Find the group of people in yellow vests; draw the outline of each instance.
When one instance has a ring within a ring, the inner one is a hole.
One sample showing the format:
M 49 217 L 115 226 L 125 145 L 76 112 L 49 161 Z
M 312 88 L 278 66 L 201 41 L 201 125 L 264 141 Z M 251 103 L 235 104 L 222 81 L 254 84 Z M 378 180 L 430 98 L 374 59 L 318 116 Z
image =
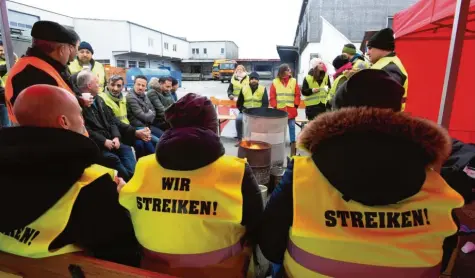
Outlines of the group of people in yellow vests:
M 268 100 L 267 89 L 263 86 L 257 87 L 259 78 L 257 72 L 247 75 L 246 70 L 242 65 L 237 66 L 235 73 L 232 78 L 228 90 L 229 99 L 238 99 L 237 107 L 240 112 L 236 121 L 237 139 L 242 140 L 242 113 L 244 109 L 270 106 L 287 112 L 289 120 L 289 131 L 291 147 L 291 155 L 296 155 L 296 148 L 295 119 L 298 114 L 297 110 L 300 105 L 301 95 L 303 95 L 306 115 L 309 120 L 313 120 L 318 115 L 331 109 L 331 102 L 338 88 L 347 81 L 349 77 L 359 70 L 371 68 L 383 70 L 387 72 L 405 88 L 405 93 L 402 106 L 404 112 L 407 93 L 408 75 L 402 63 L 395 53 L 394 35 L 392 29 L 386 28 L 375 34 L 368 42 L 368 50 L 369 62 L 358 52 L 353 44 L 345 44 L 342 50 L 342 54 L 336 57 L 333 62 L 336 72 L 331 78 L 322 59 L 315 58 L 310 61 L 310 69 L 300 89 L 295 78 L 291 74 L 291 68 L 286 64 L 281 65 L 277 76 L 272 83 Z M 250 83 L 251 79 L 258 80 L 253 89 Z
M 394 38 L 390 29 L 384 29 L 374 35 L 368 44 L 372 69 L 359 61 L 351 46 L 347 45 L 338 61 L 347 59 L 352 65 L 345 82 L 340 79 L 332 100 L 332 112 L 320 113 L 333 87 L 321 63 L 317 63 L 305 81 L 308 107 L 317 106 L 315 117 L 292 143 L 309 152 L 310 156 L 293 157 L 280 183 L 273 193 L 265 209 L 256 180 L 245 160 L 226 155 L 218 134 L 216 111 L 208 98 L 189 93 L 169 107 L 165 116 L 172 127 L 162 135 L 154 154 L 139 159 L 133 178 L 127 183 L 115 178 L 111 170 L 95 164 L 96 145 L 84 135 L 80 104 L 71 92 L 72 85 L 63 80 L 59 71 L 76 58 L 80 37 L 58 24 L 40 22 L 33 25 L 32 36 L 55 42 L 55 51 L 46 54 L 43 42 L 37 40 L 26 62 L 20 59 L 10 72 L 17 77 L 27 70 L 50 76 L 58 84 L 48 85 L 33 84 L 15 95 L 15 103 L 9 104 L 19 126 L 0 129 L 0 163 L 2 184 L 8 183 L 4 193 L 8 198 L 0 203 L 0 251 L 33 258 L 42 258 L 97 247 L 99 243 L 89 245 L 76 239 L 82 233 L 71 233 L 70 221 L 78 221 L 78 202 L 97 208 L 96 213 L 102 215 L 107 197 L 111 206 L 123 206 L 130 215 L 127 228 L 137 240 L 141 267 L 180 277 L 247 277 L 251 265 L 260 264 L 251 251 L 258 244 L 265 257 L 275 265 L 274 277 L 436 277 L 448 266 L 442 259 L 442 245 L 445 238 L 455 233 L 457 228 L 450 212 L 463 204 L 463 198 L 440 177 L 437 171 L 450 153 L 450 138 L 445 130 L 428 121 L 414 118 L 402 112 L 407 90 L 407 74 L 394 52 Z M 282 65 L 270 89 L 269 105 L 289 113 L 289 126 L 295 124 L 296 110 L 300 102 L 300 89 L 288 65 Z M 265 106 L 268 92 L 259 83 L 258 74 L 245 75 L 238 72 L 231 92 L 245 108 Z M 48 197 L 49 205 L 29 206 L 28 211 L 10 209 L 25 192 L 32 191 L 39 195 L 27 195 L 31 204 L 43 201 L 42 191 L 49 192 L 48 179 L 63 190 Z M 121 227 L 115 225 L 114 230 L 96 230 L 103 240 L 120 234 Z M 46 171 L 34 170 L 35 176 L 24 175 L 23 168 L 33 163 Z M 20 147 L 28 147 L 30 160 L 17 160 L 18 154 L 27 157 Z M 7 80 L 7 90 L 15 90 L 11 75 Z M 102 201 L 86 203 L 84 199 L 93 197 Z M 55 148 L 76 156 L 62 156 Z M 91 227 L 82 223 L 80 229 L 90 231 Z M 74 182 L 68 174 L 79 173 Z M 20 196 L 8 196 L 7 190 Z M 43 112 L 45 117 L 31 117 Z M 94 213 L 90 213 L 85 219 L 94 218 Z M 9 102 L 14 93 L 7 92 Z M 113 212 L 125 215 L 123 210 L 117 210 Z M 109 247 L 121 245 L 120 241 Z

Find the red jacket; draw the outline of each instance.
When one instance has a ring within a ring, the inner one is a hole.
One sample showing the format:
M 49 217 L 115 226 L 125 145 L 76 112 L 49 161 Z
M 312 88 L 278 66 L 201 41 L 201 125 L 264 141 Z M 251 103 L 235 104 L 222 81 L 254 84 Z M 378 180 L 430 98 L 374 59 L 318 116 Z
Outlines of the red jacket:
M 301 96 L 300 87 L 296 83 L 295 92 L 294 107 L 286 107 L 278 110 L 282 110 L 287 112 L 288 113 L 288 117 L 289 119 L 293 119 L 297 117 L 298 113 L 297 109 L 300 104 L 301 100 Z M 273 83 L 272 82 L 270 89 L 270 106 L 274 108 L 277 108 L 276 89 Z M 291 77 L 286 77 L 288 78 L 281 79 L 281 81 L 286 87 Z

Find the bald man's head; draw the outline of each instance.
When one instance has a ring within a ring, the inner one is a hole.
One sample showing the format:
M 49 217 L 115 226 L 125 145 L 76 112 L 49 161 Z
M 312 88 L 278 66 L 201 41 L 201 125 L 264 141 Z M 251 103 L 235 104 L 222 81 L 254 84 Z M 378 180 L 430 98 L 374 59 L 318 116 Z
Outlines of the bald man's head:
M 61 88 L 49 85 L 34 85 L 22 91 L 17 98 L 14 105 L 13 110 L 18 122 L 22 126 L 33 126 L 40 127 L 61 128 L 66 129 L 83 134 L 84 130 L 84 123 L 81 112 L 81 109 L 77 100 L 71 93 Z

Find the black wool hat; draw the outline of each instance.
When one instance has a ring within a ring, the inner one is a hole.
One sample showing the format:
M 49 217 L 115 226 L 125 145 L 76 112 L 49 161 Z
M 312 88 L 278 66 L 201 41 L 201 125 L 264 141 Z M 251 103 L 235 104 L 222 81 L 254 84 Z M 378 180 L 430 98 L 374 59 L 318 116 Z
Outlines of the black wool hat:
M 349 63 L 349 59 L 344 55 L 339 55 L 334 59 L 332 64 L 335 69 L 337 70 L 344 66 L 345 64 Z
M 49 21 L 38 21 L 32 26 L 31 36 L 36 39 L 53 42 L 62 43 L 73 45 L 75 45 L 80 39 L 78 35 L 74 30 L 70 30 L 63 26 L 55 22 Z
M 260 80 L 260 76 L 257 72 L 253 72 L 249 75 L 249 79 L 254 79 L 252 78 L 259 80 Z
M 396 112 L 401 110 L 402 101 L 405 91 L 403 87 L 386 72 L 382 70 L 372 69 L 365 69 L 356 73 L 346 82 L 338 88 L 334 100 L 333 106 L 337 109 L 347 107 L 369 107 L 385 109 L 391 109 Z
M 368 47 L 374 48 L 391 51 L 394 51 L 395 47 L 395 43 L 394 34 L 393 30 L 390 28 L 386 28 L 379 31 L 372 36 L 369 40 L 367 44 Z
M 93 55 L 94 53 L 92 46 L 88 43 L 89 42 L 84 41 L 82 42 L 81 42 L 78 48 L 78 50 L 86 49 L 90 51 Z

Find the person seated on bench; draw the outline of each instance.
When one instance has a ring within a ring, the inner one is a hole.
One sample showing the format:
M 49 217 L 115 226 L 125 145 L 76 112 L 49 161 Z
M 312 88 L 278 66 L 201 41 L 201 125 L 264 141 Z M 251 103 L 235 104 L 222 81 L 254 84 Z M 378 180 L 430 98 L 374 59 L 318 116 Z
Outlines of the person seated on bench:
M 249 76 L 249 85 L 244 85 L 239 95 L 236 105 L 240 112 L 236 119 L 236 125 L 237 137 L 239 141 L 237 147 L 242 139 L 243 127 L 243 117 L 242 113 L 244 109 L 252 108 L 265 107 L 269 107 L 269 101 L 266 86 L 259 85 L 260 75 L 256 72 L 252 72 Z
M 155 110 L 156 115 L 153 124 L 155 126 L 161 130 L 164 131 L 170 128 L 169 124 L 165 121 L 165 112 L 175 101 L 171 93 L 172 83 L 171 77 L 162 77 L 159 79 L 155 77 L 149 81 L 149 85 L 150 89 L 147 93 L 147 96 L 152 104 Z
M 127 116 L 127 104 L 126 97 L 123 95 L 122 90 L 124 86 L 124 79 L 119 75 L 114 75 L 110 77 L 104 92 L 98 95 L 103 98 L 105 103 L 109 109 L 109 113 L 115 115 L 116 125 L 126 130 L 126 132 L 133 134 L 136 138 L 131 139 L 135 141 L 134 145 L 135 153 L 137 160 L 142 157 L 151 154 L 155 153 L 155 146 L 151 140 L 151 132 L 149 128 L 145 127 L 141 127 L 135 128 L 131 126 Z
M 334 103 L 339 110 L 321 115 L 306 126 L 299 138 L 299 144 L 313 155 L 306 157 L 295 157 L 288 167 L 279 186 L 275 190 L 265 210 L 259 244 L 266 258 L 275 263 L 283 263 L 287 277 L 439 277 L 443 252 L 442 246 L 445 238 L 455 233 L 457 228 L 451 215 L 452 209 L 463 206 L 463 198 L 446 183 L 436 171 L 447 158 L 451 150 L 451 141 L 446 131 L 435 123 L 400 112 L 405 89 L 384 71 L 365 69 L 354 74 L 337 92 Z
M 20 126 L 0 130 L 0 160 L 2 193 L 0 197 L 0 251 L 30 258 L 43 258 L 84 250 L 98 258 L 135 266 L 139 263 L 138 246 L 131 221 L 126 211 L 118 202 L 117 184 L 113 181 L 114 170 L 94 164 L 100 155 L 98 147 L 92 140 L 82 135 L 85 128 L 79 104 L 75 96 L 64 89 L 49 85 L 34 85 L 24 90 L 16 100 L 14 111 Z
M 167 110 L 165 115 L 172 127 L 164 133 L 157 147 L 156 156 L 148 156 L 141 159 L 138 163 L 134 177 L 120 192 L 119 202 L 130 211 L 139 244 L 143 245 L 144 253 L 142 268 L 179 277 L 244 277 L 245 265 L 249 264 L 250 251 L 247 244 L 253 245 L 263 209 L 263 204 L 261 194 L 251 169 L 242 158 L 225 155 L 223 146 L 217 133 L 217 117 L 216 112 L 210 100 L 195 94 L 187 94 Z
M 127 103 L 127 115 L 131 125 L 137 128 L 149 127 L 152 133 L 152 141 L 155 146 L 158 143 L 159 139 L 163 133 L 163 131 L 157 127 L 153 125 L 156 117 L 156 113 L 152 103 L 146 94 L 147 85 L 148 81 L 147 76 L 139 75 L 135 76 L 133 89 L 128 93 L 126 97 Z
M 98 96 L 99 90 L 99 84 L 97 75 L 86 69 L 78 73 L 77 81 L 78 87 L 82 93 L 90 93 L 94 99 L 91 106 L 82 108 L 86 127 L 91 139 L 98 145 L 102 152 L 103 160 L 100 164 L 117 170 L 120 177 L 127 181 L 131 178 L 135 171 L 136 159 L 131 146 L 135 141 L 135 129 L 129 125 L 127 125 L 117 120 L 111 110 L 106 104 L 103 98 Z M 125 145 L 126 141 L 130 145 Z

